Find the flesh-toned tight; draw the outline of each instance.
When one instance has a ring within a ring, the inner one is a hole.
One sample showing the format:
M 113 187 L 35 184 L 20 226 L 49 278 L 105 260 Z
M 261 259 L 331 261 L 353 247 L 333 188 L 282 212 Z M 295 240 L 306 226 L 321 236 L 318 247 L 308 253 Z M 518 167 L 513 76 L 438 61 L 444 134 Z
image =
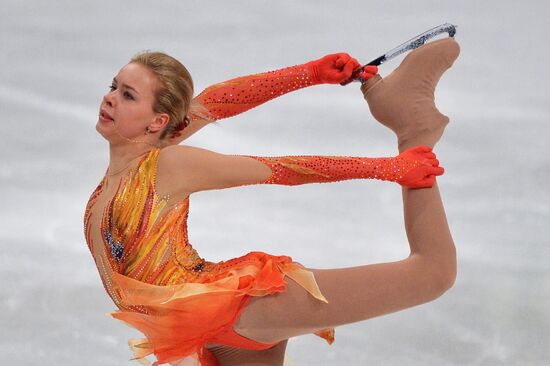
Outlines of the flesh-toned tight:
M 267 350 L 254 351 L 218 345 L 207 345 L 223 366 L 244 365 L 282 365 L 287 339 L 291 337 L 312 333 L 319 330 L 356 322 L 407 308 L 430 301 L 440 296 L 451 287 L 456 276 L 456 256 L 454 244 L 448 225 L 437 182 L 432 188 L 416 189 L 402 187 L 405 226 L 410 247 L 410 256 L 400 261 L 334 269 L 311 269 L 321 290 L 329 303 L 324 303 L 310 296 L 303 288 L 287 277 L 287 291 L 268 296 L 252 298 L 234 327 L 236 333 L 262 343 L 280 343 Z M 363 91 L 375 118 L 393 130 L 398 137 L 400 151 L 422 144 L 433 147 L 441 136 L 448 121 L 434 106 L 434 90 L 441 75 L 452 65 L 459 52 L 458 44 L 451 38 L 429 43 L 410 53 L 396 70 L 385 79 L 372 81 Z M 412 124 L 417 125 L 420 132 L 416 133 L 408 127 Z M 401 99 L 402 103 L 396 103 L 395 98 Z M 401 123 L 406 118 L 407 124 Z

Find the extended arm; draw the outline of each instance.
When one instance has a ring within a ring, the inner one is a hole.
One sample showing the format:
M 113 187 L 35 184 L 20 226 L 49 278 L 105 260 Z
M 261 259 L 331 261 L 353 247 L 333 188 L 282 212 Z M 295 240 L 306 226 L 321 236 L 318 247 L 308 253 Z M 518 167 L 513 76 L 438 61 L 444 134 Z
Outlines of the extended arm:
M 338 156 L 296 156 L 266 157 L 220 154 L 204 149 L 187 146 L 173 146 L 165 149 L 160 156 L 166 166 L 172 166 L 171 175 L 177 181 L 181 179 L 187 192 L 193 192 L 257 184 L 299 185 L 309 183 L 323 183 L 354 179 L 376 179 L 396 182 L 402 185 L 414 188 L 431 187 L 435 181 L 435 176 L 440 175 L 444 172 L 431 148 L 424 146 L 414 147 L 394 157 L 375 158 Z
M 338 84 L 349 77 L 360 65 L 357 60 L 345 53 L 335 53 L 314 61 L 273 71 L 234 78 L 208 87 L 193 99 L 190 113 L 191 123 L 180 135 L 173 138 L 171 144 L 178 143 L 211 122 L 234 116 L 256 107 L 268 101 L 293 91 L 318 84 Z M 368 79 L 378 72 L 375 67 L 361 73 L 361 78 Z
M 410 184 L 414 183 L 407 179 L 407 175 L 414 171 L 418 167 L 423 166 L 418 154 L 405 156 L 376 158 L 364 157 L 336 156 L 293 156 L 271 157 L 248 156 L 268 166 L 271 170 L 270 176 L 266 179 L 251 184 L 265 184 L 298 185 L 310 183 L 326 183 L 354 179 L 375 179 L 396 182 L 403 184 Z M 418 177 L 415 173 L 415 178 L 424 178 L 424 176 Z

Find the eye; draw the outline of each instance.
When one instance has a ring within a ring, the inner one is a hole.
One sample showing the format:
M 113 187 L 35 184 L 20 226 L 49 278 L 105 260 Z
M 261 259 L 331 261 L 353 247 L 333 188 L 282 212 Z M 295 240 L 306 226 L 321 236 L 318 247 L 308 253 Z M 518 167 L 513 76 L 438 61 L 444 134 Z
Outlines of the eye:
M 128 92 L 127 91 L 123 93 L 124 97 L 125 98 L 130 100 L 134 100 L 133 96 Z
M 116 86 L 114 84 L 110 84 L 109 86 L 109 90 L 112 91 L 116 90 Z

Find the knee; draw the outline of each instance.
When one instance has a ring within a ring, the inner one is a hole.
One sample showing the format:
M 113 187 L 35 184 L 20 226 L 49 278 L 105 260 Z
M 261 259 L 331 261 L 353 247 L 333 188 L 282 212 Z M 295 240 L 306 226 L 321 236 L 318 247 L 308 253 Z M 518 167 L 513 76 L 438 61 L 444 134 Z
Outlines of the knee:
M 457 270 L 456 256 L 453 251 L 452 255 L 447 255 L 438 257 L 413 254 L 410 259 L 413 261 L 415 267 L 418 271 L 418 276 L 415 280 L 417 289 L 422 303 L 432 301 L 438 298 L 452 288 L 456 280 Z
M 437 273 L 434 277 L 434 285 L 436 298 L 441 296 L 451 288 L 453 287 L 456 280 L 456 267 L 452 269 L 447 268 Z
M 441 296 L 454 286 L 456 281 L 457 273 L 457 268 L 456 255 L 446 258 L 435 266 L 431 274 L 431 281 L 432 287 L 434 291 L 434 298 L 437 298 Z

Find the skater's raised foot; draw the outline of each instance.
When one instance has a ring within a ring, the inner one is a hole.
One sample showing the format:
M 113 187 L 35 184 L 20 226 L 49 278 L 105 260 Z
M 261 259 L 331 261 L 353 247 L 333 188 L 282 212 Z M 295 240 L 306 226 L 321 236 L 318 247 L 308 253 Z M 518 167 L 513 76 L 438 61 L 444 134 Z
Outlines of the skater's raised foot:
M 434 104 L 434 94 L 435 88 L 441 76 L 453 63 L 458 56 L 460 49 L 458 43 L 452 38 L 447 38 L 428 43 L 409 53 L 398 67 L 389 75 L 383 78 L 378 75 L 368 80 L 361 88 L 373 116 L 380 122 L 395 132 L 399 141 L 406 141 L 422 136 L 425 144 L 433 147 L 441 137 L 445 127 L 449 121 L 448 117 L 440 113 Z

